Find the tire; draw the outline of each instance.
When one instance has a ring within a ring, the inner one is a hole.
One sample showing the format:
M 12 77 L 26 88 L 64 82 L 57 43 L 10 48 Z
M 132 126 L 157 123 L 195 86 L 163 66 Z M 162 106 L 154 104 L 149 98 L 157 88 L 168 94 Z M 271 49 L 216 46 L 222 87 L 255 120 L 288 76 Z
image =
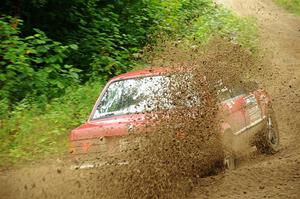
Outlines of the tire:
M 257 149 L 260 153 L 269 154 L 273 154 L 279 151 L 279 146 L 280 142 L 278 128 L 277 123 L 274 112 L 270 104 L 268 108 L 268 113 L 266 118 L 264 122 L 265 124 L 265 126 L 263 130 L 259 133 L 257 138 L 255 142 L 257 142 L 255 144 Z

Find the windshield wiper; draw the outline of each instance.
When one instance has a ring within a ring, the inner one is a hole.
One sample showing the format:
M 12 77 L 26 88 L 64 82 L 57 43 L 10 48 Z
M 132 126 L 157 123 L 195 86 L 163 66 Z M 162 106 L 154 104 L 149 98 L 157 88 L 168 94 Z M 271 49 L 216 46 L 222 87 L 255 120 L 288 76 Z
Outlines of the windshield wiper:
M 116 114 L 114 113 L 108 113 L 104 115 L 100 118 L 103 118 L 113 116 Z

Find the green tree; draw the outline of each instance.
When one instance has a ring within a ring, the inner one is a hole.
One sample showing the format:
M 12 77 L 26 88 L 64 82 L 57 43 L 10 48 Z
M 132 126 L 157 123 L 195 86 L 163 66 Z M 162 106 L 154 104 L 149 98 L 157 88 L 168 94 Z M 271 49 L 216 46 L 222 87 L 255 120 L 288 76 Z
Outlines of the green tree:
M 78 82 L 79 78 L 78 73 L 81 71 L 69 65 L 64 64 L 64 60 L 70 52 L 76 50 L 78 46 L 74 45 L 64 46 L 60 43 L 47 38 L 43 32 L 36 29 L 36 34 L 23 38 L 19 36 L 20 32 L 18 28 L 14 28 L 15 19 L 8 17 L 2 17 L 0 20 L 0 100 L 2 105 L 6 104 L 9 105 L 30 97 L 34 98 L 34 101 L 46 101 L 48 99 L 60 96 L 68 85 L 73 84 Z M 22 25 L 22 20 L 18 22 Z

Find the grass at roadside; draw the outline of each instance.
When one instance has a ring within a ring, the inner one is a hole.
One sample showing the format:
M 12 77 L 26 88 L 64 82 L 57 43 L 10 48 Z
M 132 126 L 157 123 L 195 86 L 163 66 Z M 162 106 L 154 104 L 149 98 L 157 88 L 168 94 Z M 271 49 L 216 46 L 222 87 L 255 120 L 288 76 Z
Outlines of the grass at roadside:
M 212 38 L 216 36 L 220 36 L 229 40 L 234 43 L 242 45 L 244 48 L 248 49 L 253 52 L 257 51 L 258 37 L 258 33 L 255 19 L 250 17 L 244 18 L 240 18 L 235 15 L 230 11 L 226 9 L 221 7 L 215 12 L 211 15 L 207 15 L 202 17 L 199 17 L 193 25 L 193 32 L 192 36 L 201 41 Z
M 86 120 L 99 93 L 105 82 L 95 82 L 71 88 L 69 88 L 64 96 L 53 100 L 42 110 L 38 105 L 30 105 L 25 102 L 20 103 L 5 119 L 0 120 L 0 166 L 8 163 L 15 163 L 24 160 L 32 160 L 52 154 L 62 154 L 68 151 L 68 135 L 71 129 L 81 124 Z M 255 21 L 250 18 L 239 18 L 224 8 L 215 6 L 213 4 L 197 17 L 192 19 L 189 23 L 180 23 L 166 35 L 171 40 L 181 40 L 191 49 L 196 45 L 203 45 L 216 36 L 227 38 L 225 39 L 239 44 L 255 53 L 258 36 Z
M 277 3 L 289 11 L 295 14 L 300 16 L 300 0 L 275 0 Z
M 97 98 L 103 83 L 99 82 L 95 82 L 83 86 L 72 88 L 70 87 L 64 96 L 59 98 L 55 99 L 42 110 L 38 107 L 27 106 L 25 102 L 18 106 L 15 111 L 11 113 L 9 118 L 0 122 L 0 138 L 0 166 L 10 163 L 15 163 L 23 160 L 30 161 L 42 156 L 46 156 L 49 154 L 61 154 L 67 152 L 68 148 L 67 140 L 69 131 L 73 128 L 84 122 L 87 118 L 93 104 Z

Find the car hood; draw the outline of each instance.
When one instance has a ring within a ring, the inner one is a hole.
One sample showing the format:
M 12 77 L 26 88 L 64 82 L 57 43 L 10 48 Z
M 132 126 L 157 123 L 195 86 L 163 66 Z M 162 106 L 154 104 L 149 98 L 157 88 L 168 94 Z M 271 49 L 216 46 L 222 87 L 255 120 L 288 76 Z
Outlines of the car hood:
M 126 114 L 128 115 L 115 116 L 107 118 L 105 118 L 93 121 L 90 121 L 80 126 L 72 131 L 70 135 L 70 140 L 72 141 L 89 139 L 105 137 L 120 136 L 127 135 L 133 131 L 137 130 L 139 128 L 146 122 L 145 119 L 145 114 Z

